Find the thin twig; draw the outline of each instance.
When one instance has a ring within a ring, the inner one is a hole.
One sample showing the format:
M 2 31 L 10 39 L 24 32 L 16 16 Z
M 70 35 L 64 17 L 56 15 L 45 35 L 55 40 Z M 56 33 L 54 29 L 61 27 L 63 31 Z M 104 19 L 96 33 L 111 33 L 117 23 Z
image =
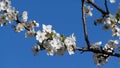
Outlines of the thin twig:
M 106 11 L 109 15 L 109 8 L 108 10 L 107 0 L 103 0 L 106 1 L 104 3 L 106 10 Z
M 104 15 L 109 14 L 101 8 L 90 0 L 87 0 L 89 4 L 90 4 L 94 7 Z
M 80 0 L 82 1 L 82 19 L 84 32 L 84 36 L 86 43 L 88 47 L 89 49 L 90 47 L 90 43 L 88 38 L 87 29 L 85 18 L 84 13 L 84 0 Z
M 15 20 L 17 24 L 20 23 L 22 23 L 18 18 L 17 16 L 17 20 Z M 31 30 L 29 29 L 28 29 L 25 25 L 24 27 L 25 29 L 29 31 Z

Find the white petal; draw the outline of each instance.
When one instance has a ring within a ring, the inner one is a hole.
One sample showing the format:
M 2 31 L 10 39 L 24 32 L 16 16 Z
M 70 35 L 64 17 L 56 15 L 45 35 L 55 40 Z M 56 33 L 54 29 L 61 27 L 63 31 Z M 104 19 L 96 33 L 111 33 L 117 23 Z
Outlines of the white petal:
M 110 0 L 111 3 L 115 3 L 117 1 L 115 0 Z
M 22 18 L 24 22 L 26 22 L 28 18 L 28 14 L 27 11 L 24 11 L 22 15 Z

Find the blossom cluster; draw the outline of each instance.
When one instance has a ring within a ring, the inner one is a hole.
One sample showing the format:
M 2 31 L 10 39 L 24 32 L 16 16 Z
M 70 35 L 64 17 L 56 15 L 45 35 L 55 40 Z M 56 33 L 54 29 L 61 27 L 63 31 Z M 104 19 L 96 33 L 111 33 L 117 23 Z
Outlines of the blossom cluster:
M 0 2 L 0 25 L 1 27 L 6 25 L 9 23 L 7 23 L 8 21 L 11 25 L 13 22 L 16 22 L 16 26 L 14 25 L 11 26 L 14 28 L 15 32 L 20 32 L 25 30 L 26 28 L 28 31 L 27 33 L 26 31 L 25 37 L 28 37 L 35 36 L 35 32 L 34 27 L 39 27 L 39 22 L 38 24 L 35 20 L 31 21 L 28 21 L 28 15 L 27 11 L 24 11 L 21 16 L 17 10 L 15 10 L 15 8 L 11 6 L 11 4 L 10 0 L 3 0 L 1 1 Z M 18 17 L 22 16 L 21 17 L 21 18 Z
M 92 8 L 91 8 L 90 4 L 86 3 L 88 4 L 84 4 L 84 12 L 86 13 L 83 13 L 87 16 L 93 16 L 92 10 L 94 9 Z M 117 1 L 115 0 L 109 0 L 111 4 L 112 3 L 115 3 Z M 94 0 L 90 0 L 90 1 L 94 3 Z M 88 0 L 86 0 L 86 1 L 87 1 Z
M 74 53 L 76 46 L 76 42 L 75 44 L 76 39 L 73 33 L 70 37 L 66 37 L 63 35 L 61 35 L 54 30 L 52 30 L 52 25 L 44 25 L 44 24 L 42 25 L 43 29 L 44 30 L 38 30 L 36 33 L 35 28 L 35 27 L 39 27 L 39 22 L 38 24 L 35 20 L 29 21 L 28 20 L 28 15 L 27 11 L 25 11 L 20 15 L 18 11 L 16 10 L 15 9 L 15 8 L 11 6 L 11 2 L 8 0 L 1 0 L 0 3 L 0 26 L 6 25 L 8 21 L 11 25 L 14 22 L 16 22 L 16 25 L 12 25 L 13 29 L 14 27 L 15 32 L 20 32 L 26 30 L 28 31 L 25 34 L 25 36 L 26 38 L 31 37 L 36 37 L 36 41 L 37 39 L 39 43 L 36 44 L 33 48 L 33 50 L 35 53 L 39 51 L 44 49 L 47 50 L 47 54 L 52 56 L 53 55 L 55 54 L 62 55 L 67 51 L 68 51 L 70 55 L 74 54 Z
M 14 27 L 15 32 L 20 32 L 26 30 L 28 31 L 25 33 L 25 37 L 27 38 L 31 37 L 35 37 L 38 42 L 35 45 L 32 49 L 34 53 L 34 55 L 37 55 L 39 51 L 45 50 L 47 51 L 47 55 L 53 56 L 54 55 L 64 55 L 67 50 L 69 54 L 72 55 L 74 54 L 76 49 L 77 49 L 76 42 L 76 36 L 75 38 L 74 33 L 68 37 L 66 37 L 62 34 L 57 33 L 56 31 L 52 29 L 52 25 L 48 25 L 42 24 L 42 30 L 35 31 L 35 27 L 39 27 L 39 23 L 38 23 L 34 20 L 28 21 L 28 15 L 27 11 L 22 11 L 24 12 L 20 15 L 18 11 L 13 7 L 11 6 L 11 2 L 8 0 L 1 0 L 0 3 L 0 25 L 1 27 L 8 24 L 7 23 L 8 21 L 11 25 L 14 22 L 16 22 L 16 25 L 12 25 L 13 29 Z M 106 15 L 102 17 L 104 18 L 96 19 L 95 24 L 104 24 L 103 28 L 104 30 L 111 29 L 112 33 L 112 36 L 116 36 L 120 37 L 120 30 L 119 26 L 120 22 L 120 7 L 119 5 L 117 13 L 114 15 L 110 14 L 106 14 Z M 109 40 L 107 44 L 103 47 L 101 42 L 102 41 L 91 44 L 90 45 L 90 49 L 102 51 L 109 53 L 114 53 L 114 51 L 119 43 L 119 41 L 117 40 Z M 97 64 L 99 66 L 107 62 L 110 57 L 108 54 L 98 53 L 94 53 L 94 56 L 93 54 L 95 64 Z M 87 16 L 92 16 L 93 14 L 92 12 L 93 8 L 88 4 L 84 4 L 84 14 Z M 116 0 L 109 0 L 111 4 L 116 2 Z M 92 2 L 94 2 L 94 0 L 89 0 Z
M 112 32 L 112 36 L 114 37 L 115 36 L 120 37 L 120 30 L 119 26 L 120 22 L 120 4 L 117 11 L 118 12 L 114 15 L 110 14 L 108 14 L 102 18 L 98 19 L 96 19 L 95 24 L 104 24 L 103 29 L 106 30 L 110 29 Z
M 104 48 L 100 48 L 102 47 L 102 42 L 101 41 L 93 44 L 92 45 L 91 47 L 95 49 L 99 49 L 101 51 L 110 52 L 108 53 L 113 53 L 116 48 L 117 50 L 117 44 L 118 46 L 119 42 L 118 40 L 109 40 L 107 44 L 105 44 Z M 98 65 L 99 66 L 100 66 L 105 63 L 108 62 L 108 61 L 110 57 L 109 55 L 100 53 L 94 53 L 93 58 L 94 56 L 94 63 Z
M 66 51 L 67 50 L 70 55 L 74 54 L 76 46 L 76 42 L 75 44 L 76 39 L 73 33 L 70 37 L 66 37 L 63 35 L 61 35 L 54 30 L 52 30 L 52 25 L 47 25 L 43 24 L 42 26 L 42 30 L 38 30 L 36 33 L 36 40 L 40 41 L 38 43 L 38 44 L 33 47 L 33 52 L 36 54 L 41 50 L 45 49 L 47 51 L 47 55 L 53 56 L 55 54 L 59 55 L 63 55 Z
M 11 6 L 11 2 L 8 0 L 4 0 L 0 1 L 0 26 L 8 25 L 7 24 L 7 22 L 11 23 L 13 20 L 17 20 L 18 13 L 19 12 L 15 10 L 15 8 Z

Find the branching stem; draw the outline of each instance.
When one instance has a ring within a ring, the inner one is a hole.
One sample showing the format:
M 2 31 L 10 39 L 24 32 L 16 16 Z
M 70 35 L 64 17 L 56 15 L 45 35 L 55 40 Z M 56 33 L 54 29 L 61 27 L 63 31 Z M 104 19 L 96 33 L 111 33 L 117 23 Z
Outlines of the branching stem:
M 89 50 L 90 46 L 90 43 L 88 37 L 87 30 L 87 26 L 85 18 L 85 17 L 84 13 L 85 15 L 84 8 L 84 2 L 86 1 L 82 0 L 81 0 L 82 2 L 82 9 L 81 7 L 82 11 L 82 19 L 84 32 L 84 36 L 86 43 L 88 47 Z

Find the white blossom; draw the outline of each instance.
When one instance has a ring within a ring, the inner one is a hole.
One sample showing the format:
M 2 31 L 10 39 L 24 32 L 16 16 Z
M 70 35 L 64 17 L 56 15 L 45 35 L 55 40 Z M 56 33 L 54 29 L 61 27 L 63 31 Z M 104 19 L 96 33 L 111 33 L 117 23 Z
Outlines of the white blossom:
M 58 49 L 60 49 L 63 45 L 63 44 L 60 39 L 55 37 L 56 38 L 52 38 L 54 39 L 50 41 L 50 45 L 57 50 Z
M 110 3 L 115 3 L 117 1 L 115 0 L 110 0 Z
M 29 21 L 31 22 L 29 23 L 32 28 L 37 27 L 39 27 L 39 23 L 37 23 L 34 19 L 33 21 Z
M 47 49 L 51 48 L 50 41 L 49 39 L 48 41 L 44 41 L 43 46 L 46 50 Z
M 11 25 L 11 23 L 12 21 L 17 20 L 17 16 L 19 12 L 17 10 L 16 12 L 14 8 L 8 8 L 7 11 L 8 13 L 3 14 L 6 16 L 6 20 L 8 20 Z
M 29 31 L 25 33 L 25 36 L 26 38 L 35 36 L 35 31 Z
M 111 26 L 112 28 L 114 26 L 117 21 L 117 20 L 114 15 L 110 14 L 108 16 L 107 14 L 105 18 L 104 16 L 104 24 L 107 24 Z
M 26 22 L 28 18 L 28 14 L 27 11 L 24 11 L 22 14 L 22 19 L 25 23 Z
M 100 41 L 98 42 L 97 42 L 93 44 L 92 43 L 90 48 L 99 49 L 102 44 L 102 42 Z
M 37 30 L 36 40 L 38 40 L 41 44 L 43 40 L 47 39 L 46 34 L 45 32 L 39 30 L 38 32 Z
M 66 49 L 64 45 L 64 44 L 59 37 L 55 36 L 54 36 L 52 40 L 48 40 L 43 43 L 43 47 L 47 50 L 47 55 L 53 56 L 54 54 L 63 55 L 65 53 Z
M 43 44 L 43 46 L 47 51 L 47 55 L 53 56 L 55 54 L 56 50 L 51 46 L 50 41 L 49 39 L 47 42 L 46 40 Z
M 76 42 L 76 39 L 73 33 L 72 36 L 66 38 L 64 42 L 65 44 L 65 45 L 69 46 L 72 45 L 76 45 L 75 40 Z
M 54 49 L 46 49 L 47 51 L 47 55 L 49 56 L 53 56 L 55 53 Z
M 53 39 L 55 37 L 61 39 L 61 35 L 54 30 L 52 30 L 53 36 L 52 34 Z
M 116 36 L 120 37 L 120 28 L 117 26 L 115 26 L 112 30 L 112 36 Z
M 72 46 L 67 46 L 67 48 L 69 55 L 70 55 L 74 54 L 75 50 L 74 51 L 75 46 L 71 45 Z
M 5 3 L 4 2 L 0 2 L 0 11 L 5 9 Z
M 35 27 L 39 27 L 39 23 L 37 23 L 34 19 L 33 21 L 35 25 Z
M 107 62 L 109 59 L 111 57 L 105 54 L 98 53 L 94 53 L 93 58 L 94 56 L 94 63 L 98 65 L 99 68 L 102 64 L 103 64 Z
M 119 44 L 119 41 L 117 40 L 109 40 L 108 42 L 103 49 L 109 52 L 113 52 L 113 51 L 116 47 L 117 44 Z
M 16 32 L 19 32 L 25 30 L 25 26 L 24 28 L 25 24 L 23 23 L 18 23 L 15 29 Z
M 106 18 L 107 19 L 103 22 L 106 24 L 109 24 L 110 26 L 111 22 L 111 18 L 110 17 Z
M 48 25 L 42 24 L 43 30 L 44 31 L 50 33 L 51 33 L 52 29 L 52 25 Z
M 26 28 L 32 31 L 34 31 L 34 28 L 39 26 L 39 22 L 38 24 L 35 20 L 31 21 L 30 22 L 26 24 Z
M 65 38 L 64 42 L 67 48 L 68 52 L 70 55 L 74 54 L 74 49 L 76 46 L 76 42 L 75 44 L 76 39 L 73 33 L 72 36 Z
M 92 16 L 92 14 L 93 16 L 92 11 L 94 9 L 89 6 L 84 5 L 84 10 L 87 16 Z

